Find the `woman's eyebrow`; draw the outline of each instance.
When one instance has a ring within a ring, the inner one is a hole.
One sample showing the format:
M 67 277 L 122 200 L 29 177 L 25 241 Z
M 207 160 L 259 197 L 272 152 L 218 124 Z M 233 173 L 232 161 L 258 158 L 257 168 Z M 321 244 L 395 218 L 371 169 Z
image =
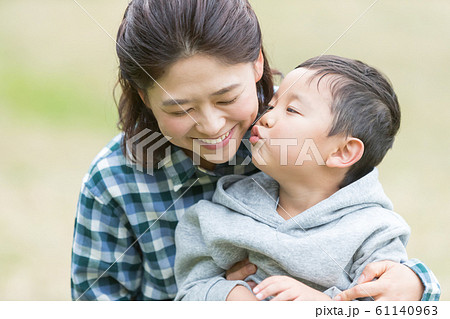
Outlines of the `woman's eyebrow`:
M 187 104 L 191 101 L 187 99 L 169 99 L 162 102 L 162 106 L 166 107 L 169 106 L 173 106 Z
M 233 84 L 219 90 L 211 94 L 211 96 L 215 96 L 222 95 L 229 92 L 238 87 L 242 85 L 237 83 L 235 84 Z
M 162 106 L 165 107 L 171 106 L 182 105 L 187 104 L 191 102 L 191 100 L 185 99 L 167 99 L 162 102 Z M 222 95 L 231 91 L 235 89 L 236 88 L 241 86 L 241 84 L 232 84 L 213 93 L 209 95 L 211 96 L 215 96 Z

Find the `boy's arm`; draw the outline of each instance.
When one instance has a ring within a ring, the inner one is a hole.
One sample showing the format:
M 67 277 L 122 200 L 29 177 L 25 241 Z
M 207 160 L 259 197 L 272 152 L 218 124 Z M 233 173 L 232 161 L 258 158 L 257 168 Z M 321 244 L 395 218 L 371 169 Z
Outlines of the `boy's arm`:
M 186 211 L 177 226 L 175 234 L 176 257 L 175 260 L 175 276 L 178 288 L 178 293 L 175 300 L 188 300 L 205 301 L 209 300 L 220 301 L 225 301 L 233 289 L 231 299 L 241 295 L 244 288 L 251 294 L 251 289 L 246 282 L 241 280 L 229 281 L 224 278 L 225 270 L 219 267 L 212 258 L 204 238 L 196 210 L 198 203 Z M 238 284 L 240 288 L 233 290 Z
M 398 223 L 397 221 L 388 219 L 362 243 L 360 247 L 354 256 L 354 260 L 353 264 L 347 274 L 354 280 L 348 288 L 354 287 L 355 290 L 371 300 L 377 300 L 381 299 L 379 295 L 374 293 L 373 286 L 379 284 L 375 281 L 363 285 L 357 285 L 361 281 L 360 277 L 364 270 L 369 264 L 380 261 L 389 260 L 393 264 L 401 265 L 397 263 L 407 261 L 406 245 L 410 231 L 408 226 L 404 223 Z M 339 297 L 334 300 L 341 300 Z M 342 297 L 342 293 L 337 294 Z M 334 297 L 337 297 L 336 293 Z

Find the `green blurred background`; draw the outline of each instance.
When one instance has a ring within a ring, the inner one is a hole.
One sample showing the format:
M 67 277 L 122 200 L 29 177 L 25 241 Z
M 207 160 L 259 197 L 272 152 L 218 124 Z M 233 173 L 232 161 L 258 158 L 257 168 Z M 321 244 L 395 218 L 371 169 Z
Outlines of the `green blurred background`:
M 0 124 L 2 135 L 0 139 L 0 274 L 0 300 L 70 300 L 70 253 L 76 204 L 81 181 L 95 155 L 118 131 L 115 125 L 117 117 L 112 91 L 115 83 L 118 64 L 113 40 L 81 10 L 73 0 L 0 1 Z M 397 210 L 411 224 L 412 234 L 408 247 L 410 257 L 419 258 L 432 268 L 440 281 L 443 293 L 441 300 L 450 300 L 446 287 L 450 285 L 450 244 L 448 226 L 449 195 L 450 53 L 450 2 L 439 0 L 380 0 L 326 52 L 360 59 L 382 70 L 392 81 L 399 97 L 403 114 L 401 130 L 393 149 L 380 167 L 382 181 Z M 322 54 L 374 2 L 363 0 L 278 0 L 252 0 L 252 4 L 261 22 L 266 50 L 273 66 L 285 73 L 308 58 Z M 128 1 L 79 0 L 81 4 L 114 38 Z

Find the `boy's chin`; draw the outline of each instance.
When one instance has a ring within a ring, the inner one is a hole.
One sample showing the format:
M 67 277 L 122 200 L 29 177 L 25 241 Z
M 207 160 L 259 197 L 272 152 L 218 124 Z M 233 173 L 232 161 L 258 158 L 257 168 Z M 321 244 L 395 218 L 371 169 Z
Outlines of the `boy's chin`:
M 265 163 L 258 162 L 255 158 L 252 158 L 252 162 L 258 169 L 276 180 L 277 180 L 277 176 L 279 175 L 280 171 L 280 167 L 275 167 L 272 165 Z
M 282 181 L 298 180 L 298 176 L 301 176 L 306 172 L 301 169 L 299 169 L 293 165 L 275 165 L 272 163 L 267 163 L 263 164 L 259 163 L 252 159 L 253 164 L 261 171 L 274 179 L 279 183 Z

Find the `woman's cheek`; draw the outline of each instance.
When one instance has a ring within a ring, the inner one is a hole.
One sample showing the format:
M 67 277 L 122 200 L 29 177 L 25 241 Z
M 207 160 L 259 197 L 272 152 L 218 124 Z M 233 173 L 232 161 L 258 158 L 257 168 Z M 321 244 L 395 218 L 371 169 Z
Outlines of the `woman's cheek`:
M 188 124 L 186 120 L 187 119 L 174 117 L 172 118 L 166 117 L 158 121 L 160 129 L 164 136 L 171 138 L 178 138 L 183 136 L 188 135 L 189 131 L 192 126 L 192 120 L 191 118 Z
M 255 119 L 258 113 L 258 101 L 253 99 L 249 99 L 244 101 L 243 102 L 239 107 L 234 110 L 233 114 L 235 118 L 240 120 L 243 121 L 247 121 L 247 120 L 251 122 Z

